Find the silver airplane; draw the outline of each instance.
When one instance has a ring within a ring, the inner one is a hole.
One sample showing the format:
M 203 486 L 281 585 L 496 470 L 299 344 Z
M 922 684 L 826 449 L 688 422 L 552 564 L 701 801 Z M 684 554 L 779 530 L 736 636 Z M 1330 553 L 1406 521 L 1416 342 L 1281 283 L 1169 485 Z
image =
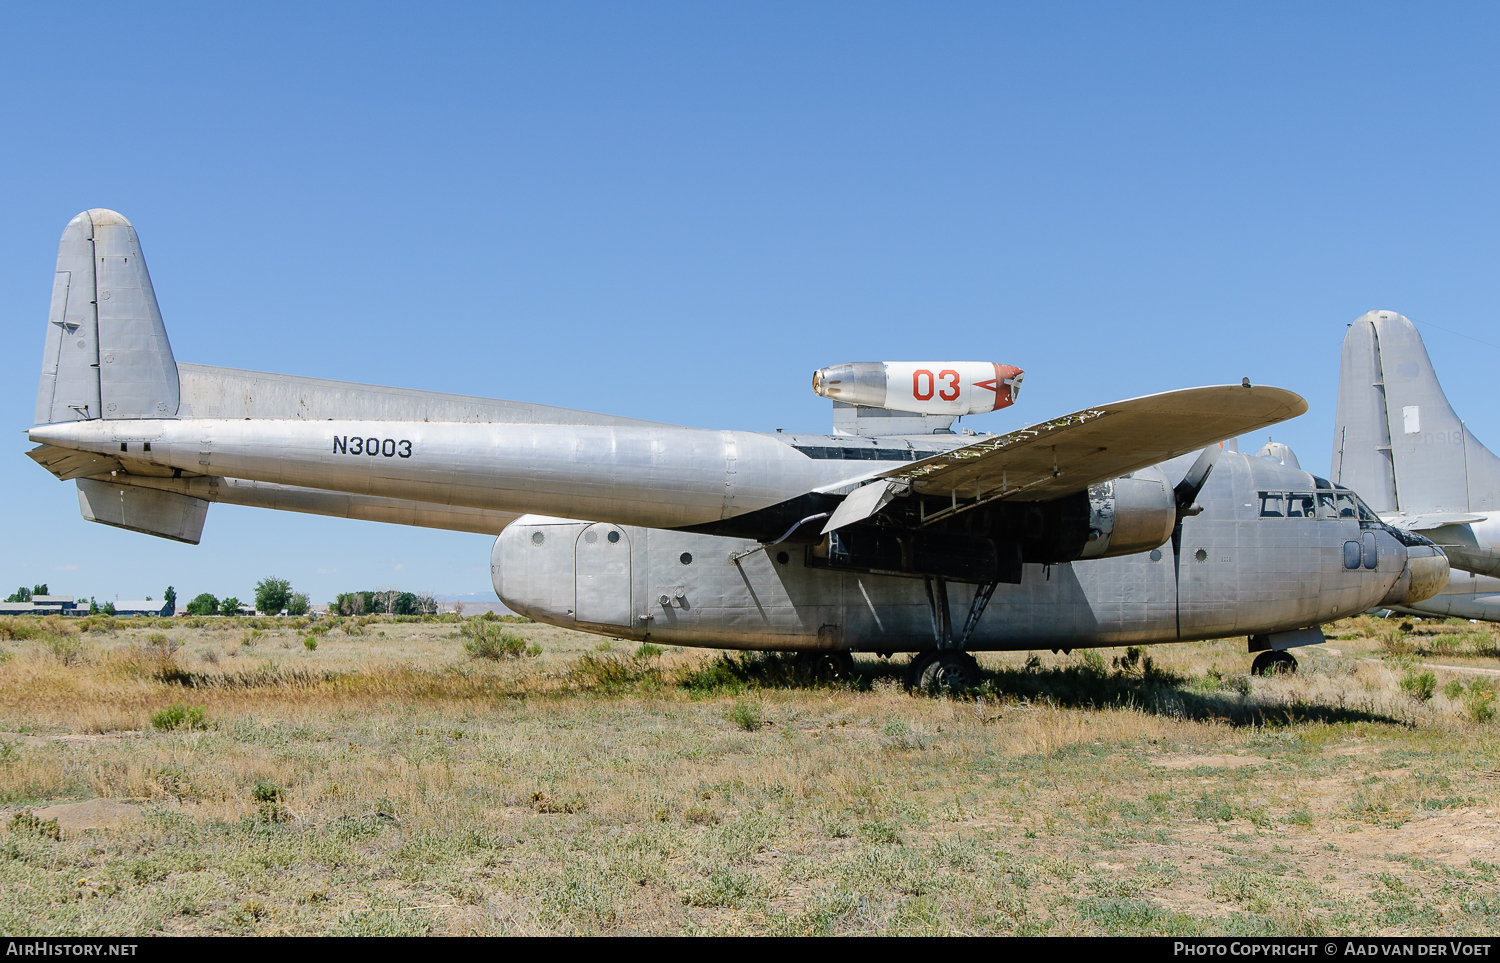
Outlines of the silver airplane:
M 1500 621 L 1500 460 L 1476 439 L 1448 403 L 1416 326 L 1407 318 L 1391 311 L 1371 311 L 1350 325 L 1343 346 L 1331 472 L 1335 480 L 1358 489 L 1382 518 L 1396 528 L 1424 534 L 1445 550 L 1453 570 L 1449 582 L 1437 596 L 1388 608 L 1408 614 Z
M 30 457 L 76 487 L 85 519 L 197 544 L 209 504 L 219 502 L 492 534 L 491 581 L 506 606 L 542 622 L 626 639 L 721 648 L 795 651 L 809 673 L 836 679 L 852 671 L 851 652 L 917 652 L 906 677 L 913 686 L 968 686 L 979 681 L 973 651 L 1149 644 L 1247 634 L 1257 667 L 1296 667 L 1289 648 L 1322 641 L 1319 624 L 1376 606 L 1413 603 L 1434 594 L 1448 579 L 1447 560 L 1428 539 L 1383 523 L 1353 492 L 1272 460 L 1228 452 L 1219 442 L 1302 413 L 1307 404 L 1291 391 L 1248 384 L 1178 390 L 1092 407 L 1004 434 L 953 433 L 954 418 L 1010 405 L 1022 385 L 1020 369 L 986 362 L 875 362 L 833 366 L 815 373 L 814 391 L 834 404 L 834 433 L 819 436 L 687 428 L 537 405 L 176 363 L 134 230 L 118 213 L 93 209 L 68 223 L 59 250 Z

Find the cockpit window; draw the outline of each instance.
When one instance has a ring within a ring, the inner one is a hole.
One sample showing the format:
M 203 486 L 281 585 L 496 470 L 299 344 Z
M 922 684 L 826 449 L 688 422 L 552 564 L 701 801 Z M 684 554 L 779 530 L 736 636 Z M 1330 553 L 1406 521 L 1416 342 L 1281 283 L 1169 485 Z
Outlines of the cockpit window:
M 1359 520 L 1362 528 L 1383 527 L 1384 523 L 1355 493 L 1346 489 L 1336 489 L 1316 492 L 1260 492 L 1260 517 L 1282 517 L 1300 519 Z

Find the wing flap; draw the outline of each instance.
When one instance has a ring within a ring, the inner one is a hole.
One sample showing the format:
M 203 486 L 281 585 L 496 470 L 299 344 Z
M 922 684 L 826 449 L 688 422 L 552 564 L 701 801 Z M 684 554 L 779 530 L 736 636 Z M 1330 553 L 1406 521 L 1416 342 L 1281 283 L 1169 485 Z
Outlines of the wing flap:
M 821 531 L 825 534 L 872 516 L 892 500 L 899 485 L 891 482 L 876 482 L 855 490 L 842 501 Z

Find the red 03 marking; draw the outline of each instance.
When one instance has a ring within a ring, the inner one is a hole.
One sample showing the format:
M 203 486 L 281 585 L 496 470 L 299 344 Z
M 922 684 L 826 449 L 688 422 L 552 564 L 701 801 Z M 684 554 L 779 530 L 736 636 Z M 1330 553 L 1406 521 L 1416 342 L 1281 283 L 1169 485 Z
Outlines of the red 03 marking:
M 376 437 L 363 438 L 356 436 L 333 436 L 332 453 L 342 454 L 410 458 L 413 452 L 413 443 L 409 440 L 384 439 Z
M 944 369 L 935 376 L 930 369 L 917 369 L 913 374 L 913 395 L 916 400 L 924 401 L 931 400 L 935 394 L 944 401 L 953 401 L 959 398 L 961 392 L 959 372 L 951 369 Z M 946 382 L 945 387 L 938 391 L 938 382 Z

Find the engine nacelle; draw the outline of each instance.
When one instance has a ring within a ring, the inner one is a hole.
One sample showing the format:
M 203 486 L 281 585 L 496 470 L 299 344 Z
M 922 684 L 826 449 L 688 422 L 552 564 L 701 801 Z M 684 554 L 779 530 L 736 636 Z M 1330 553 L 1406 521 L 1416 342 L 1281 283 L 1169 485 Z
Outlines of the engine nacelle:
M 1089 517 L 1086 541 L 1078 558 L 1088 559 L 1127 555 L 1157 548 L 1168 540 L 1176 523 L 1177 511 L 1175 493 L 1162 472 L 1153 468 L 1089 487 Z
M 820 396 L 853 405 L 927 414 L 960 416 L 996 410 L 1010 406 L 1017 400 L 1024 372 L 1014 366 L 985 362 L 861 362 L 836 365 L 815 371 L 812 388 Z

